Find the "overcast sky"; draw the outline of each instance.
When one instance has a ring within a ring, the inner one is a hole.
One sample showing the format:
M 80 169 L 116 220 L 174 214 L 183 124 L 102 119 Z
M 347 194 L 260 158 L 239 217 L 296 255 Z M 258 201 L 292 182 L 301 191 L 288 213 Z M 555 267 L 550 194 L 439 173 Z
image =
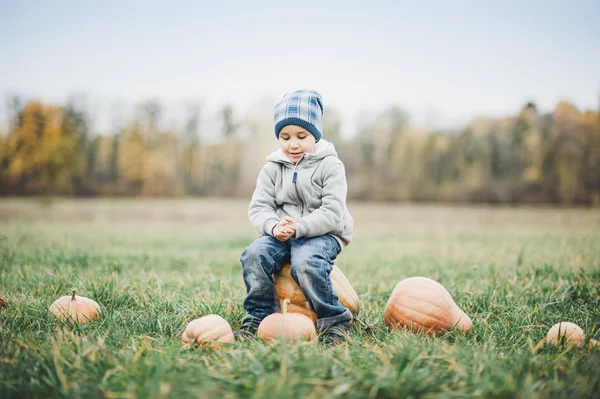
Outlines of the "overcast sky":
M 262 97 L 278 99 L 286 92 L 300 88 L 314 88 L 322 93 L 325 105 L 337 108 L 344 117 L 344 129 L 352 131 L 363 109 L 378 110 L 394 103 L 408 110 L 416 123 L 442 126 L 461 124 L 480 114 L 496 116 L 514 114 L 526 101 L 533 100 L 544 111 L 551 110 L 560 99 L 568 99 L 581 108 L 598 108 L 600 85 L 600 1 L 509 0 L 497 1 L 242 1 L 42 1 L 0 0 L 0 95 L 17 94 L 49 101 L 64 101 L 69 95 L 83 93 L 101 110 L 115 100 L 134 103 L 154 97 L 169 105 L 198 98 L 214 109 L 229 101 L 241 112 Z

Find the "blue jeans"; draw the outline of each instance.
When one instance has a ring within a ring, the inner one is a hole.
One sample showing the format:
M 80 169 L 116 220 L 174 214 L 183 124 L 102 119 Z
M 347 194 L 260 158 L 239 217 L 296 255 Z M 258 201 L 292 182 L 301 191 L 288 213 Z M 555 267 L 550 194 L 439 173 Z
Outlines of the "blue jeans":
M 317 315 L 317 331 L 322 331 L 337 323 L 353 320 L 351 312 L 339 303 L 337 294 L 333 290 L 331 280 L 329 276 L 340 248 L 339 244 L 335 238 L 330 235 L 324 235 L 315 237 L 291 238 L 284 243 L 269 235 L 262 235 L 242 253 L 240 260 L 243 268 L 243 276 L 247 292 L 247 296 L 244 301 L 244 307 L 247 313 L 242 322 L 242 326 L 256 326 L 268 315 L 279 311 L 279 299 L 273 283 L 273 274 L 279 271 L 285 263 L 291 263 L 291 276 L 301 288 L 307 300 Z

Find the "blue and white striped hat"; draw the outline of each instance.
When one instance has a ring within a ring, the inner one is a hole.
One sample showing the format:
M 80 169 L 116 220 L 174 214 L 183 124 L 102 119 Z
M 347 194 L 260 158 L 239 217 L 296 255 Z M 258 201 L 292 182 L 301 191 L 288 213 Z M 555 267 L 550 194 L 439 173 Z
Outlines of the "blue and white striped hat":
M 322 128 L 323 106 L 321 95 L 315 90 L 304 89 L 285 94 L 281 101 L 274 106 L 274 129 L 277 139 L 282 128 L 288 125 L 297 125 L 302 127 L 308 131 L 319 141 L 322 136 Z

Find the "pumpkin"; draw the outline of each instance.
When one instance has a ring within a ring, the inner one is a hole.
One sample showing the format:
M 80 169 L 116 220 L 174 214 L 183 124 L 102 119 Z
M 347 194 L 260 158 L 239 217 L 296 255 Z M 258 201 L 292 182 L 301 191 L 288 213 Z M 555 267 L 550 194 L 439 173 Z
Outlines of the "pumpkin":
M 306 300 L 304 306 L 297 305 L 292 303 L 287 303 L 287 313 L 299 313 L 304 315 L 308 317 L 316 324 L 317 317 L 316 313 L 312 309 Z M 280 299 L 280 309 L 283 309 L 283 305 L 284 301 Z
M 6 303 L 5 302 L 1 297 L 0 299 L 0 307 L 6 307 Z
M 193 320 L 187 325 L 182 335 L 182 339 L 185 348 L 194 344 L 204 346 L 209 346 L 215 348 L 222 346 L 218 343 L 233 343 L 235 339 L 230 325 L 225 319 L 218 315 L 214 314 L 210 314 Z
M 549 330 L 545 338 L 545 342 L 557 345 L 563 342 L 568 345 L 572 345 L 581 346 L 585 344 L 586 338 L 585 332 L 576 324 L 569 322 L 559 322 L 552 326 Z M 594 339 L 590 339 L 589 342 L 590 346 L 600 345 L 600 343 Z
M 431 335 L 438 335 L 445 331 L 451 330 L 455 325 L 460 330 L 466 333 L 472 329 L 472 321 L 456 304 L 446 289 L 436 281 L 425 277 L 410 277 L 398 283 L 391 294 L 384 310 L 384 321 L 389 329 L 408 329 L 414 332 L 424 332 Z
M 77 291 L 73 288 L 71 295 L 63 296 L 59 298 L 50 306 L 49 310 L 62 320 L 70 319 L 79 323 L 84 323 L 93 320 L 99 320 L 100 307 L 96 302 L 88 298 L 76 295 Z
M 290 298 L 290 303 L 304 309 L 309 310 L 300 312 L 315 320 L 318 318 L 307 301 L 300 287 L 291 276 L 291 264 L 285 264 L 278 273 L 274 274 L 274 282 L 275 288 L 281 301 L 286 298 Z M 333 290 L 337 294 L 339 302 L 345 307 L 350 310 L 354 316 L 358 315 L 360 308 L 360 303 L 357 294 L 348 280 L 339 268 L 334 265 L 330 275 Z M 289 309 L 290 313 L 299 310 L 294 306 L 295 310 Z
M 273 313 L 264 318 L 258 326 L 257 335 L 261 338 L 268 341 L 284 340 L 285 341 L 311 341 L 315 340 L 317 336 L 313 320 L 303 314 L 297 313 L 288 313 L 288 305 L 291 299 L 287 298 L 283 301 L 282 308 L 282 313 Z

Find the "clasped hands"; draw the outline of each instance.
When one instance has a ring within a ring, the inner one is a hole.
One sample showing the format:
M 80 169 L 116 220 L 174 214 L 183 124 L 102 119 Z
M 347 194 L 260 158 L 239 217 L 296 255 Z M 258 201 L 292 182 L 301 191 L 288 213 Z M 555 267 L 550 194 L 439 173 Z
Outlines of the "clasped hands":
M 292 218 L 288 216 L 284 216 L 282 220 L 273 228 L 273 236 L 280 241 L 284 242 L 295 235 L 296 229 L 295 223 Z

